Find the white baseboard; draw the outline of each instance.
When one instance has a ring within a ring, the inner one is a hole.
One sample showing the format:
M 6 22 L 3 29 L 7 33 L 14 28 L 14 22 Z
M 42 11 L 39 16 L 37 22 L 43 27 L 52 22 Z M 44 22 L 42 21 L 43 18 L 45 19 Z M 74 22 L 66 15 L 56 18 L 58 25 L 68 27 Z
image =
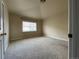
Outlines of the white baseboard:
M 67 39 L 58 37 L 52 36 L 46 36 L 46 37 L 58 39 L 58 40 L 69 41 L 68 37 Z

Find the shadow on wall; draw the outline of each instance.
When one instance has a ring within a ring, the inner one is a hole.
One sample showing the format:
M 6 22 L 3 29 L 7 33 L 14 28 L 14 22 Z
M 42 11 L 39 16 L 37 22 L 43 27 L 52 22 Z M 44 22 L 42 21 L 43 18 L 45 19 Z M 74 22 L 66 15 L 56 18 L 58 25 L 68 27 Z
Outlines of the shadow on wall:
M 11 13 L 9 13 L 9 17 L 10 21 L 9 19 L 10 25 L 10 40 L 24 39 L 28 38 L 35 37 L 43 36 L 43 29 L 42 31 L 43 27 L 42 29 L 43 22 L 44 21 L 40 19 L 36 19 L 28 17 L 24 17 Z M 35 32 L 22 32 L 22 21 L 28 21 L 33 22 L 37 22 L 37 31 Z

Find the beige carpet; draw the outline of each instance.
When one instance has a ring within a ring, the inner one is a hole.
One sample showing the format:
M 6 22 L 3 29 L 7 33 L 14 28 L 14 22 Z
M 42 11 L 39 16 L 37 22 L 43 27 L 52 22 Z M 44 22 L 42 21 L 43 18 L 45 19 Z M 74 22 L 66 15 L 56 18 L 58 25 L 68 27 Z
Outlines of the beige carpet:
M 10 44 L 10 45 L 6 53 L 5 58 L 6 59 L 68 59 L 68 46 L 66 45 L 68 45 L 66 41 L 65 41 L 54 39 L 49 38 L 45 37 L 37 37 L 39 38 L 34 38 L 19 40 L 14 42 Z

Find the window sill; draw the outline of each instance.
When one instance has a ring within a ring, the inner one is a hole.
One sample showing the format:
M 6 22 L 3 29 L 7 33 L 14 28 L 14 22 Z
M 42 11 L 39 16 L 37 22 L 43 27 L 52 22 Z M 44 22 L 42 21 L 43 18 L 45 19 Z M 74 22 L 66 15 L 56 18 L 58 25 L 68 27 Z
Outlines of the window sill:
M 29 31 L 25 32 L 22 33 L 29 33 L 38 32 L 36 31 Z

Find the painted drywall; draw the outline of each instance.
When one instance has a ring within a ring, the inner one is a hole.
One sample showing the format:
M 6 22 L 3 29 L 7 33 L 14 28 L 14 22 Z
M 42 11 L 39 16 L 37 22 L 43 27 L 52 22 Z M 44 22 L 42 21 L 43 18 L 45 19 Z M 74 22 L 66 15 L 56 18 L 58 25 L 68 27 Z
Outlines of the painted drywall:
M 67 23 L 68 25 L 67 18 L 67 14 L 59 14 L 61 15 L 56 16 L 58 15 L 54 16 L 52 16 L 52 17 L 45 20 L 44 23 L 44 27 L 43 25 L 44 29 L 44 32 L 45 36 L 46 36 L 58 39 L 64 40 L 68 40 L 67 36 L 68 34 L 68 30 L 67 26 L 68 28 Z M 64 19 L 64 20 L 63 21 L 63 19 Z
M 6 0 L 8 6 L 10 11 L 14 13 L 18 14 L 22 16 L 26 16 L 38 18 L 43 18 L 44 20 L 44 33 L 45 35 L 50 37 L 54 37 L 58 39 L 68 40 L 67 39 L 67 33 L 68 29 L 67 27 L 68 23 L 67 25 L 68 20 L 67 22 L 68 19 L 67 18 L 67 8 L 68 10 L 67 6 L 68 8 L 67 4 L 68 6 L 68 1 L 66 0 L 46 0 L 46 2 L 42 3 L 41 1 L 41 4 L 39 0 L 32 0 L 34 1 L 30 0 L 27 1 L 23 0 Z M 14 36 L 15 38 L 19 36 L 19 37 L 23 37 L 24 36 L 25 37 L 26 36 L 24 32 L 24 34 L 20 34 L 20 32 L 22 33 L 20 29 L 19 28 L 17 32 L 16 30 L 16 34 L 18 31 L 19 35 L 18 33 L 17 36 L 13 35 L 10 37 L 13 37 Z M 17 19 L 16 22 L 18 22 Z M 30 36 L 28 35 L 27 35 L 28 37 Z M 12 21 L 14 22 L 13 19 Z M 53 25 L 55 26 L 50 26 Z M 16 18 L 18 18 L 17 16 Z M 18 25 L 17 23 L 16 25 Z M 51 28 L 48 28 L 49 27 Z M 55 27 L 57 28 L 54 28 Z M 53 33 L 54 32 L 56 33 Z
M 42 32 L 43 34 L 42 29 L 42 20 L 38 20 L 31 18 L 25 17 L 21 17 L 12 13 L 9 13 L 9 17 L 10 25 L 10 40 L 24 39 L 34 37 L 42 36 Z M 22 32 L 22 21 L 33 21 L 37 22 L 37 30 L 38 28 L 37 32 Z
M 43 27 L 44 35 L 49 37 L 63 40 L 68 40 L 67 36 L 68 34 L 68 12 L 67 11 L 68 7 L 67 3 L 68 4 L 67 0 L 46 0 L 46 2 L 45 3 L 41 3 L 40 8 L 41 6 L 41 14 L 44 19 L 44 24 L 43 26 L 44 28 Z

